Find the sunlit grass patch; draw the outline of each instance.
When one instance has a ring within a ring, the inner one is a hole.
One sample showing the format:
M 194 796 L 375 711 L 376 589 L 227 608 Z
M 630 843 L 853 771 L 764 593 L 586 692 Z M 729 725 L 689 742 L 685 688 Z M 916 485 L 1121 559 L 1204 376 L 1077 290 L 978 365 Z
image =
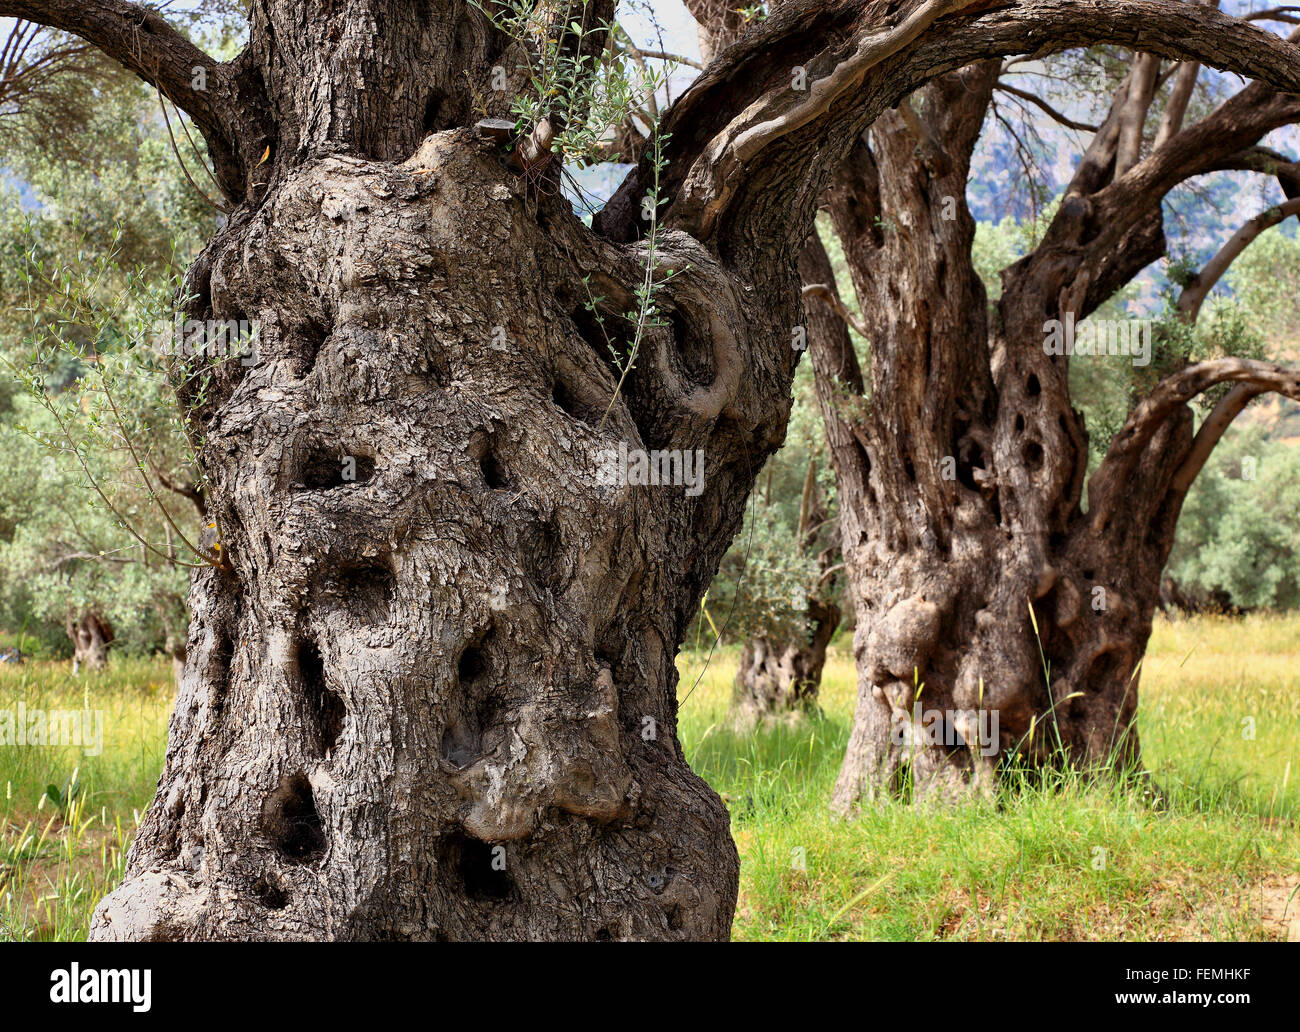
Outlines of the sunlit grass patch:
M 1141 675 L 1140 735 L 1147 763 L 1168 799 L 1168 809 L 1153 809 L 1141 795 L 1110 783 L 1067 778 L 1064 784 L 1004 792 L 996 799 L 953 809 L 886 803 L 868 807 L 852 820 L 833 819 L 826 808 L 848 737 L 856 696 L 856 676 L 845 638 L 828 658 L 819 714 L 741 734 L 727 720 L 737 656 L 734 646 L 681 656 L 679 730 L 686 757 L 726 800 L 743 863 L 735 933 L 737 939 L 1237 939 L 1286 937 L 1300 911 L 1300 801 L 1295 743 L 1300 734 L 1300 617 L 1159 621 Z M 0 747 L 0 939 L 83 938 L 95 903 L 119 881 L 137 815 L 149 804 L 161 767 L 173 691 L 168 662 L 115 659 L 107 672 L 72 678 L 66 662 L 0 667 L 0 708 L 93 709 L 104 713 L 104 749 L 97 757 L 75 747 Z
M 735 657 L 726 651 L 716 656 L 678 717 L 682 740 L 694 767 L 727 799 L 742 860 L 742 882 L 735 934 L 740 939 L 1246 939 L 1285 935 L 1279 921 L 1266 922 L 1262 882 L 1300 870 L 1299 799 L 1290 769 L 1300 728 L 1300 617 L 1158 621 L 1141 680 L 1140 733 L 1147 763 L 1169 798 L 1169 811 L 1153 811 L 1136 791 L 1070 777 L 1064 785 L 1004 792 L 997 801 L 950 809 L 879 803 L 847 821 L 831 818 L 826 807 L 850 729 L 857 677 L 843 645 L 833 653 L 823 678 L 822 716 L 738 736 L 726 728 Z M 702 656 L 683 656 L 683 698 L 700 673 Z
M 174 698 L 170 661 L 117 659 L 103 672 L 72 677 L 69 663 L 31 662 L 16 666 L 0 665 L 0 710 L 26 714 L 76 711 L 102 717 L 102 751 L 93 745 L 0 745 L 0 939 L 84 939 L 94 904 L 121 879 L 125 855 L 138 818 L 152 797 L 163 760 L 167 724 Z

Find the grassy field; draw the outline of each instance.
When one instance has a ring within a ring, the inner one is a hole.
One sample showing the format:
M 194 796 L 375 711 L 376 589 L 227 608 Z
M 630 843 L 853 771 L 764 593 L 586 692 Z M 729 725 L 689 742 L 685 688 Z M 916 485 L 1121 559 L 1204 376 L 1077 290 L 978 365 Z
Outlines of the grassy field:
M 703 671 L 704 656 L 683 655 L 680 732 L 691 763 L 728 801 L 742 861 L 741 893 L 734 933 L 737 939 L 1300 939 L 1300 769 L 1292 771 L 1300 735 L 1300 618 L 1257 617 L 1240 620 L 1209 618 L 1158 624 L 1143 671 L 1140 732 L 1146 758 L 1169 801 L 1160 812 L 1113 785 L 1076 783 L 1004 794 L 998 801 L 951 810 L 885 804 L 847 822 L 830 818 L 826 805 L 848 732 L 856 687 L 851 658 L 835 649 L 822 686 L 824 714 L 746 736 L 729 731 L 726 718 L 735 657 L 721 649 Z M 82 938 L 96 900 L 118 880 L 137 815 L 149 803 L 163 755 L 172 692 L 168 663 L 118 660 L 107 672 L 74 680 L 66 663 L 0 667 L 0 708 L 105 710 L 103 754 L 72 748 L 0 746 L 0 939 Z

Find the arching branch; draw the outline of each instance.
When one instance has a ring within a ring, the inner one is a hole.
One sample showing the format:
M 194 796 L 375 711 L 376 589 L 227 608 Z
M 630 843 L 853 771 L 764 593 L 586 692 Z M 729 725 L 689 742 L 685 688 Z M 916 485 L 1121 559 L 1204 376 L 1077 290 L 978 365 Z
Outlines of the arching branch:
M 1088 0 L 1010 0 L 1000 3 L 944 3 L 916 0 L 901 6 L 877 0 L 794 0 L 779 6 L 770 19 L 749 31 L 713 61 L 667 115 L 664 130 L 671 133 L 665 189 L 671 200 L 664 221 L 705 239 L 751 217 L 788 224 L 793 247 L 800 247 L 822 188 L 860 130 L 931 78 L 980 60 L 1018 53 L 1043 54 L 1103 42 L 1173 58 L 1194 60 L 1258 78 L 1277 91 L 1300 92 L 1300 49 L 1276 36 L 1210 8 L 1162 0 L 1114 0 L 1100 19 L 1096 5 Z M 635 201 L 643 191 L 644 165 L 630 175 L 596 223 L 598 231 L 614 239 L 630 239 L 640 232 Z
M 816 297 L 832 309 L 846 325 L 865 338 L 869 336 L 867 328 L 849 312 L 840 299 L 837 291 L 826 283 L 806 284 L 802 291 L 804 298 Z
M 1268 229 L 1279 224 L 1292 215 L 1300 215 L 1300 198 L 1294 198 L 1281 205 L 1270 208 L 1256 216 L 1241 227 L 1220 249 L 1181 292 L 1177 305 L 1180 314 L 1187 322 L 1194 322 L 1206 297 L 1227 271 L 1234 260 L 1261 234 Z
M 1187 462 L 1195 463 L 1199 447 L 1207 456 L 1227 425 L 1252 397 L 1264 392 L 1273 392 L 1300 402 L 1300 371 L 1273 363 L 1241 358 L 1226 358 L 1192 364 L 1165 377 L 1133 411 L 1121 431 L 1117 434 L 1100 466 L 1089 482 L 1090 518 L 1099 525 L 1106 525 L 1126 496 L 1123 487 L 1129 480 L 1144 450 L 1162 424 L 1191 400 L 1218 384 L 1231 383 L 1239 385 L 1222 400 L 1203 426 L 1207 436 L 1195 442 L 1178 475 L 1193 478 L 1201 465 L 1187 466 Z
M 225 64 L 209 56 L 152 9 L 126 0 L 0 0 L 0 14 L 67 32 L 87 41 L 161 92 L 171 102 L 189 114 L 207 141 L 222 188 L 233 201 L 243 198 L 246 172 L 256 161 L 252 156 L 259 136 L 250 125 L 250 116 L 258 104 L 257 98 L 241 97 L 236 64 Z

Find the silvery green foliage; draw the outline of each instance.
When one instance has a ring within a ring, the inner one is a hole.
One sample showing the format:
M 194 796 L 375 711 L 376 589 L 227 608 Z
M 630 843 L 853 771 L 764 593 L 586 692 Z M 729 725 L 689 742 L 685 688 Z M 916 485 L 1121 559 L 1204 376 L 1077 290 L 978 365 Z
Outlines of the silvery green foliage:
M 70 163 L 52 140 L 29 139 L 10 164 L 26 191 L 21 199 L 11 187 L 0 210 L 0 435 L 11 472 L 0 486 L 0 623 L 51 639 L 63 634 L 66 613 L 89 608 L 110 620 L 121 644 L 154 647 L 170 634 L 184 640 L 185 571 L 167 560 L 173 554 L 184 560 L 183 536 L 196 541 L 203 528 L 191 502 L 161 487 L 153 470 L 184 482 L 191 468 L 183 418 L 163 377 L 169 359 L 157 349 L 160 330 L 169 325 L 179 269 L 197 250 L 214 214 L 185 181 L 162 129 L 155 95 L 133 80 L 103 93 L 80 143 L 80 161 Z M 165 524 L 151 493 L 164 503 L 181 533 Z M 142 483 L 138 466 L 144 465 L 152 490 Z M 8 125 L 21 135 L 31 127 Z
M 1167 569 L 1183 593 L 1204 604 L 1242 608 L 1294 609 L 1300 606 L 1300 569 L 1294 559 L 1300 552 L 1300 528 L 1294 516 L 1300 509 L 1300 452 L 1290 443 L 1269 439 L 1261 427 L 1248 427 L 1229 434 L 1215 452 L 1188 497 L 1180 521 L 1178 538 Z

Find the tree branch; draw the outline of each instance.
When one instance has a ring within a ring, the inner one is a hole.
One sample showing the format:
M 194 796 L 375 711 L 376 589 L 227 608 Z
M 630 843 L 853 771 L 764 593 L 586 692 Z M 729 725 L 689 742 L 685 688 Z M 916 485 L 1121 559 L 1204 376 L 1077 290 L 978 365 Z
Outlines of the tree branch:
M 858 133 L 900 100 L 936 76 L 979 61 L 1019 53 L 1044 54 L 1102 42 L 1176 59 L 1190 59 L 1259 78 L 1278 91 L 1300 92 L 1300 50 L 1276 35 L 1222 14 L 1217 9 L 1165 0 L 1112 0 L 1101 19 L 1092 0 L 980 0 L 973 4 L 912 0 L 901 7 L 878 0 L 791 0 L 717 56 L 667 114 L 663 130 L 672 134 L 664 154 L 670 162 L 662 187 L 672 201 L 663 219 L 704 241 L 720 229 L 743 241 L 745 219 L 779 220 L 789 228 L 791 248 L 802 246 L 819 195 Z M 599 232 L 618 241 L 640 234 L 635 203 L 648 179 L 645 161 L 631 174 L 595 222 Z M 807 89 L 798 90 L 792 70 L 802 70 Z
M 1195 437 L 1191 448 L 1172 480 L 1169 489 L 1170 496 L 1181 502 L 1215 447 L 1230 424 L 1249 402 L 1268 389 L 1253 383 L 1238 383 L 1222 398 L 1202 424 Z
M 1128 496 L 1124 488 L 1143 451 L 1161 425 L 1176 411 L 1200 394 L 1221 383 L 1233 382 L 1255 391 L 1246 398 L 1247 391 L 1229 392 L 1233 405 L 1226 405 L 1227 398 L 1220 402 L 1210 417 L 1225 426 L 1254 395 L 1271 391 L 1300 402 L 1300 371 L 1269 362 L 1239 358 L 1226 358 L 1192 364 L 1165 377 L 1133 411 L 1111 444 L 1105 457 L 1088 484 L 1090 517 L 1097 526 L 1105 526 Z M 1211 430 L 1202 444 L 1208 443 L 1207 454 L 1219 437 Z M 1198 445 L 1194 444 L 1188 462 L 1194 457 Z
M 209 118 L 219 120 L 210 92 L 193 89 L 191 84 L 197 67 L 213 71 L 220 64 L 189 41 L 154 11 L 125 0 L 0 0 L 0 16 L 12 16 L 71 33 L 91 43 L 152 85 L 164 90 L 166 94 L 199 121 Z
M 1256 216 L 1241 227 L 1220 249 L 1181 292 L 1177 304 L 1180 315 L 1188 322 L 1194 322 L 1206 297 L 1226 272 L 1234 260 L 1262 233 L 1293 215 L 1300 215 L 1300 198 L 1294 198 L 1281 205 L 1270 208 Z
M 1100 126 L 1088 124 L 1071 119 L 1053 107 L 1040 97 L 1030 91 L 1022 90 L 1001 80 L 995 85 L 998 90 L 1004 92 L 1035 105 L 1056 122 L 1068 128 L 1079 131 L 1096 132 L 1100 131 Z
M 188 113 L 203 134 L 212 153 L 222 189 L 234 200 L 243 198 L 245 172 L 255 159 L 249 160 L 248 148 L 240 145 L 241 119 L 233 99 L 237 91 L 229 65 L 219 62 L 201 50 L 152 9 L 124 0 L 0 0 L 0 16 L 16 17 L 76 35 L 90 43 L 161 92 L 171 102 Z
M 805 285 L 802 290 L 804 298 L 815 297 L 819 298 L 837 314 L 844 323 L 865 339 L 869 339 L 867 328 L 849 312 L 840 299 L 837 292 L 826 284 L 819 283 Z
M 1157 150 L 1182 129 L 1187 109 L 1201 70 L 1200 62 L 1182 62 L 1178 66 L 1174 84 L 1165 108 L 1159 129 L 1153 144 L 1153 149 Z

